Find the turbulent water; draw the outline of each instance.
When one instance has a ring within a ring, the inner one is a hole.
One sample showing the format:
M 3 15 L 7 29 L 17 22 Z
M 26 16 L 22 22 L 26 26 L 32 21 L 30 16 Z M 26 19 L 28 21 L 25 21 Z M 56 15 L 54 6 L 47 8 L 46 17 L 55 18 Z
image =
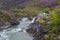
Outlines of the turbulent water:
M 20 20 L 20 24 L 15 27 L 14 27 L 7 29 L 6 29 L 2 31 L 0 31 L 0 40 L 32 40 L 34 38 L 32 37 L 28 34 L 27 34 L 25 30 L 29 24 L 33 23 L 33 22 L 35 18 L 34 17 L 32 21 L 31 21 L 27 18 L 23 18 L 21 22 Z

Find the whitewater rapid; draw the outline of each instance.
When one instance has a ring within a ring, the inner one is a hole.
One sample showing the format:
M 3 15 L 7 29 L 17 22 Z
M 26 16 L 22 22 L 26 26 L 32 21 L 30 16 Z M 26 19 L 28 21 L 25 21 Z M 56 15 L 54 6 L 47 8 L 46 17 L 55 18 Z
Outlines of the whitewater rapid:
M 6 29 L 2 31 L 0 31 L 0 40 L 18 40 L 16 39 L 21 40 L 32 40 L 33 38 L 29 36 L 26 32 L 27 26 L 34 22 L 35 18 L 35 16 L 31 22 L 28 18 L 23 18 L 21 22 L 20 20 L 20 24 L 13 28 Z M 25 34 L 26 37 L 24 37 Z M 12 34 L 13 34 L 13 35 L 12 36 Z M 15 36 L 16 36 L 16 37 L 15 38 Z M 19 39 L 19 37 L 20 37 L 20 38 Z M 23 37 L 23 38 L 22 39 L 22 37 Z

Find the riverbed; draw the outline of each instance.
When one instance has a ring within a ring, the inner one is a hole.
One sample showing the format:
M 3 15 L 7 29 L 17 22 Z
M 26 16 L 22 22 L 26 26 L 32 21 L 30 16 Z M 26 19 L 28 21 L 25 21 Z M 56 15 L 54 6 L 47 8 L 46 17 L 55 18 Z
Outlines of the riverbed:
M 34 20 L 32 21 L 27 18 L 22 18 L 22 20 L 21 20 L 19 25 L 11 27 L 12 28 L 5 29 L 0 31 L 0 40 L 33 40 L 33 36 L 32 38 L 25 30 L 27 27 L 28 26 L 32 23 L 33 23 Z M 24 31 L 19 31 L 22 30 Z

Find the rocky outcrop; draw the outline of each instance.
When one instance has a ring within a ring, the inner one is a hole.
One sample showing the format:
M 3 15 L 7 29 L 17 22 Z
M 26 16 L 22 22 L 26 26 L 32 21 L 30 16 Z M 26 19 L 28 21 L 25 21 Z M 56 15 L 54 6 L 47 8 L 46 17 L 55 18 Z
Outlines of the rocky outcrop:
M 4 25 L 3 23 L 1 27 L 0 25 L 0 29 L 5 29 L 11 27 L 11 24 L 9 22 L 5 22 Z
M 28 33 L 35 38 L 32 40 L 42 40 L 40 39 L 44 40 L 43 36 L 44 38 L 44 34 L 48 33 L 44 31 L 46 31 L 45 27 L 43 27 L 43 24 L 41 27 L 41 23 L 40 25 L 37 21 L 36 23 L 33 23 L 27 27 L 29 28 L 26 30 L 27 32 Z
M 15 25 L 19 25 L 19 21 L 15 20 L 11 20 L 8 22 L 9 21 L 4 22 L 0 21 L 0 29 L 6 29 L 11 27 Z

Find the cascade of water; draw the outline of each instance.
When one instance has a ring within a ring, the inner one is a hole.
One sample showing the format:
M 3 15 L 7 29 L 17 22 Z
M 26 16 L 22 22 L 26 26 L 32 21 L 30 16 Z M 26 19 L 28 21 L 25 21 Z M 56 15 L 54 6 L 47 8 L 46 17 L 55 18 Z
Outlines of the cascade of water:
M 37 17 L 34 17 L 31 23 L 35 23 L 34 22 L 36 18 Z

